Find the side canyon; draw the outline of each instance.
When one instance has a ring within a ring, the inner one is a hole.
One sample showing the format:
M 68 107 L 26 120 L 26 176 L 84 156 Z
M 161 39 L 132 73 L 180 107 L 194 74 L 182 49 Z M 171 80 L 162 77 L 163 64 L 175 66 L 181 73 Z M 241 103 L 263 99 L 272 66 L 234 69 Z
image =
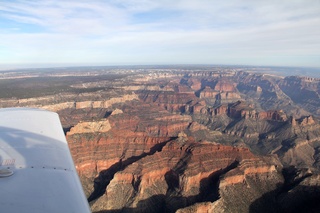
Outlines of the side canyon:
M 247 70 L 216 67 L 202 69 L 188 69 L 166 68 L 96 70 L 91 72 L 76 72 L 34 73 L 30 76 L 14 79 L 0 79 L 0 86 L 3 93 L 0 100 L 0 107 L 35 107 L 57 112 L 61 120 L 75 165 L 93 212 L 180 212 L 313 212 L 320 211 L 320 206 L 317 201 L 320 197 L 320 79 L 294 76 L 283 77 Z M 6 89 L 10 90 L 10 81 L 21 82 L 9 93 L 5 93 Z M 42 83 L 32 88 L 32 83 L 38 81 Z M 44 78 L 50 83 L 43 83 Z

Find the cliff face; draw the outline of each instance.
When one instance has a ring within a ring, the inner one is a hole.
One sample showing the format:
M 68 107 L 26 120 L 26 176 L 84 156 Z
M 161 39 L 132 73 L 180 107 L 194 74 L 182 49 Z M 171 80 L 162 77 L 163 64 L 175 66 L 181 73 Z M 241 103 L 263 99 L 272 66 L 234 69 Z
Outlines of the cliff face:
M 71 87 L 85 92 L 67 92 L 35 98 L 1 99 L 0 106 L 38 107 L 58 112 L 66 132 L 68 142 L 76 167 L 93 210 L 97 212 L 258 212 L 292 211 L 291 205 L 301 207 L 304 202 L 297 202 L 299 193 L 314 199 L 318 196 L 317 187 L 320 181 L 317 174 L 320 170 L 320 127 L 318 119 L 319 79 L 292 77 L 284 78 L 238 71 L 152 71 L 143 71 L 135 73 L 129 70 L 130 76 L 119 80 L 107 81 L 95 77 L 96 82 L 75 82 Z M 315 191 L 307 193 L 310 188 Z M 300 204 L 296 205 L 290 199 Z
M 226 189 L 246 185 L 248 191 L 255 192 L 254 196 L 247 200 L 247 204 L 242 205 L 242 209 L 249 209 L 249 204 L 267 192 L 275 189 L 276 184 L 281 183 L 282 180 L 281 175 L 276 168 L 280 164 L 276 161 L 269 164 L 270 159 L 263 159 L 256 157 L 246 149 L 241 149 L 232 147 L 217 145 L 210 143 L 195 143 L 190 139 L 181 146 L 181 141 L 177 140 L 166 141 L 164 146 L 156 152 L 148 152 L 144 155 L 137 156 L 134 160 L 131 158 L 125 160 L 119 161 L 118 168 L 116 172 L 110 169 L 102 170 L 95 180 L 96 186 L 94 193 L 98 191 L 102 185 L 105 192 L 103 195 L 96 197 L 96 200 L 92 206 L 93 211 L 99 211 L 102 207 L 106 210 L 121 210 L 125 212 L 174 212 L 181 208 L 190 207 L 197 203 L 208 202 L 211 204 L 219 200 L 220 191 Z M 265 185 L 263 191 L 257 192 L 256 189 L 250 190 L 251 183 L 245 183 L 252 178 Z M 229 197 L 228 200 L 224 200 L 225 206 L 235 201 Z M 100 184 L 104 178 L 109 178 L 110 182 L 106 184 Z
M 249 134 L 249 127 L 253 121 L 260 123 L 255 132 L 261 132 L 266 131 L 271 140 L 275 140 L 278 136 L 270 136 L 275 126 L 270 121 L 278 123 L 277 131 L 273 134 L 278 134 L 285 138 L 289 138 L 279 131 L 279 127 L 284 124 L 292 126 L 288 121 L 278 120 L 270 113 L 270 117 L 260 118 L 242 117 L 235 126 L 224 134 L 213 133 L 208 127 L 192 120 L 192 116 L 186 115 L 170 114 L 155 102 L 148 104 L 144 100 L 127 102 L 117 106 L 107 117 L 95 122 L 82 122 L 74 126 L 67 135 L 69 146 L 88 197 L 92 204 L 92 211 L 108 210 L 112 211 L 139 212 L 143 211 L 150 212 L 189 212 L 206 210 L 232 212 L 239 208 L 243 212 L 248 212 L 252 207 L 252 203 L 269 193 L 271 193 L 256 209 L 265 208 L 272 211 L 268 206 L 272 192 L 277 190 L 286 181 L 282 175 L 282 165 L 276 157 L 258 157 L 252 154 L 248 149 L 226 146 L 212 142 L 199 142 L 197 138 L 210 132 L 217 140 L 233 134 L 240 138 Z M 298 146 L 294 149 L 279 149 L 277 153 L 283 162 L 290 162 L 297 165 L 311 165 L 315 162 L 302 156 L 306 149 L 302 143 Z M 305 130 L 307 120 L 313 122 L 312 118 L 308 117 L 296 120 L 296 126 L 291 130 L 302 136 Z M 240 103 L 231 106 L 241 109 L 248 106 Z M 91 127 L 94 123 L 97 127 L 94 132 Z M 315 154 L 312 147 L 309 147 L 310 153 Z M 225 117 L 230 110 L 227 105 Z M 313 140 L 317 140 L 317 136 L 314 136 Z M 296 162 L 292 161 L 294 155 Z M 193 134 L 196 138 L 189 136 Z M 314 127 L 316 132 L 318 127 Z
M 76 167 L 90 201 L 94 201 L 92 205 L 92 211 L 109 210 L 160 212 L 174 212 L 181 208 L 192 207 L 198 203 L 206 202 L 211 206 L 218 201 L 228 205 L 235 200 L 229 200 L 219 199 L 222 190 L 226 188 L 246 184 L 246 180 L 253 177 L 267 181 L 269 187 L 251 197 L 242 208 L 247 210 L 251 202 L 260 197 L 264 193 L 274 190 L 274 185 L 282 181 L 280 172 L 281 166 L 279 162 L 271 157 L 265 159 L 255 156 L 247 149 L 220 145 L 210 142 L 198 142 L 189 135 L 199 131 L 209 131 L 207 127 L 196 122 L 188 115 L 174 115 L 170 114 L 155 103 L 149 104 L 133 101 L 117 106 L 107 117 L 94 122 L 81 122 L 74 126 L 67 134 L 67 138 L 71 152 L 75 160 Z M 265 175 L 275 177 L 267 180 L 263 179 Z
M 303 77 L 286 77 L 278 82 L 279 86 L 280 89 L 296 103 L 303 106 L 305 109 L 309 111 L 318 115 L 320 111 L 319 107 L 320 103 L 320 79 Z
M 168 140 L 173 137 L 177 137 L 179 132 L 186 129 L 192 121 L 189 116 L 171 115 L 157 107 L 153 108 L 147 105 L 142 104 L 132 103 L 132 105 L 125 105 L 121 111 L 123 113 L 113 113 L 121 110 L 117 108 L 111 113 L 111 115 L 98 121 L 88 122 L 81 122 L 74 126 L 67 134 L 67 139 L 72 153 L 75 157 L 75 162 L 80 174 L 95 174 L 101 171 L 101 166 L 108 167 L 114 162 L 136 155 L 140 155 L 148 151 L 154 146 Z M 87 167 L 90 171 L 86 171 Z M 148 114 L 143 113 L 148 111 Z M 86 159 L 90 159 L 88 162 Z

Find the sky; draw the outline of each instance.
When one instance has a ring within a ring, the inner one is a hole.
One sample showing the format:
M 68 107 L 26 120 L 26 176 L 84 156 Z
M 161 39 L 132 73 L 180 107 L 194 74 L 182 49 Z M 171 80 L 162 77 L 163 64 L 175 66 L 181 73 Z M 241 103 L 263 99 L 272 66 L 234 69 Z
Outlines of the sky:
M 320 0 L 165 0 L 0 0 L 0 68 L 29 66 L 30 67 L 70 65 L 70 66 L 87 65 L 151 65 L 174 64 L 203 64 L 285 66 L 320 67 Z

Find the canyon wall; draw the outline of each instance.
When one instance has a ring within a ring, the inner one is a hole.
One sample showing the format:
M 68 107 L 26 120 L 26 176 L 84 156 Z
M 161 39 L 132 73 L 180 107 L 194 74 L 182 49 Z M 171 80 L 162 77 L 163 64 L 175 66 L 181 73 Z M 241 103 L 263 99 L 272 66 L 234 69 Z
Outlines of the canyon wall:
M 292 210 L 291 205 L 301 207 L 304 202 L 298 202 L 299 193 L 314 200 L 318 195 L 320 156 L 319 145 L 320 141 L 319 108 L 319 79 L 294 77 L 278 77 L 267 75 L 226 69 L 222 71 L 165 71 L 144 70 L 136 73 L 129 71 L 130 75 L 112 81 L 98 78 L 93 82 L 74 82 L 70 87 L 84 92 L 62 92 L 57 94 L 30 98 L 3 98 L 0 103 L 0 107 L 37 107 L 57 112 L 60 116 L 71 152 L 89 202 L 93 212 L 284 212 Z

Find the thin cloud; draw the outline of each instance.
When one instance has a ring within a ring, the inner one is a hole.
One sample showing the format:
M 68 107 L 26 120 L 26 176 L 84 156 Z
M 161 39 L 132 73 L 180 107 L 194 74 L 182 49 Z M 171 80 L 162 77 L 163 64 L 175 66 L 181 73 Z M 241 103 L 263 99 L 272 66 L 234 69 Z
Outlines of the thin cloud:
M 282 65 L 290 65 L 289 57 L 294 58 L 293 62 L 297 64 L 297 54 L 305 58 L 301 62 L 301 66 L 311 65 L 320 67 L 320 62 L 315 60 L 320 54 L 320 18 L 320 1 L 258 1 L 250 0 L 242 1 L 238 0 L 224 1 L 200 0 L 179 0 L 175 1 L 163 0 L 154 1 L 150 0 L 76 1 L 58 1 L 3 1 L 0 6 L 0 22 L 12 22 L 19 25 L 0 29 L 0 46 L 8 53 L 0 57 L 1 63 L 23 63 L 36 61 L 47 63 L 85 62 L 90 63 L 118 63 L 122 61 L 141 63 L 153 61 L 156 63 L 176 63 L 218 63 L 227 61 L 231 64 L 243 59 L 243 64 L 260 63 L 256 56 L 260 55 L 271 60 L 260 60 L 261 63 L 273 65 L 274 57 L 287 55 L 288 60 Z M 36 31 L 28 33 L 22 28 L 26 24 L 36 27 Z M 312 56 L 308 62 L 307 56 Z

